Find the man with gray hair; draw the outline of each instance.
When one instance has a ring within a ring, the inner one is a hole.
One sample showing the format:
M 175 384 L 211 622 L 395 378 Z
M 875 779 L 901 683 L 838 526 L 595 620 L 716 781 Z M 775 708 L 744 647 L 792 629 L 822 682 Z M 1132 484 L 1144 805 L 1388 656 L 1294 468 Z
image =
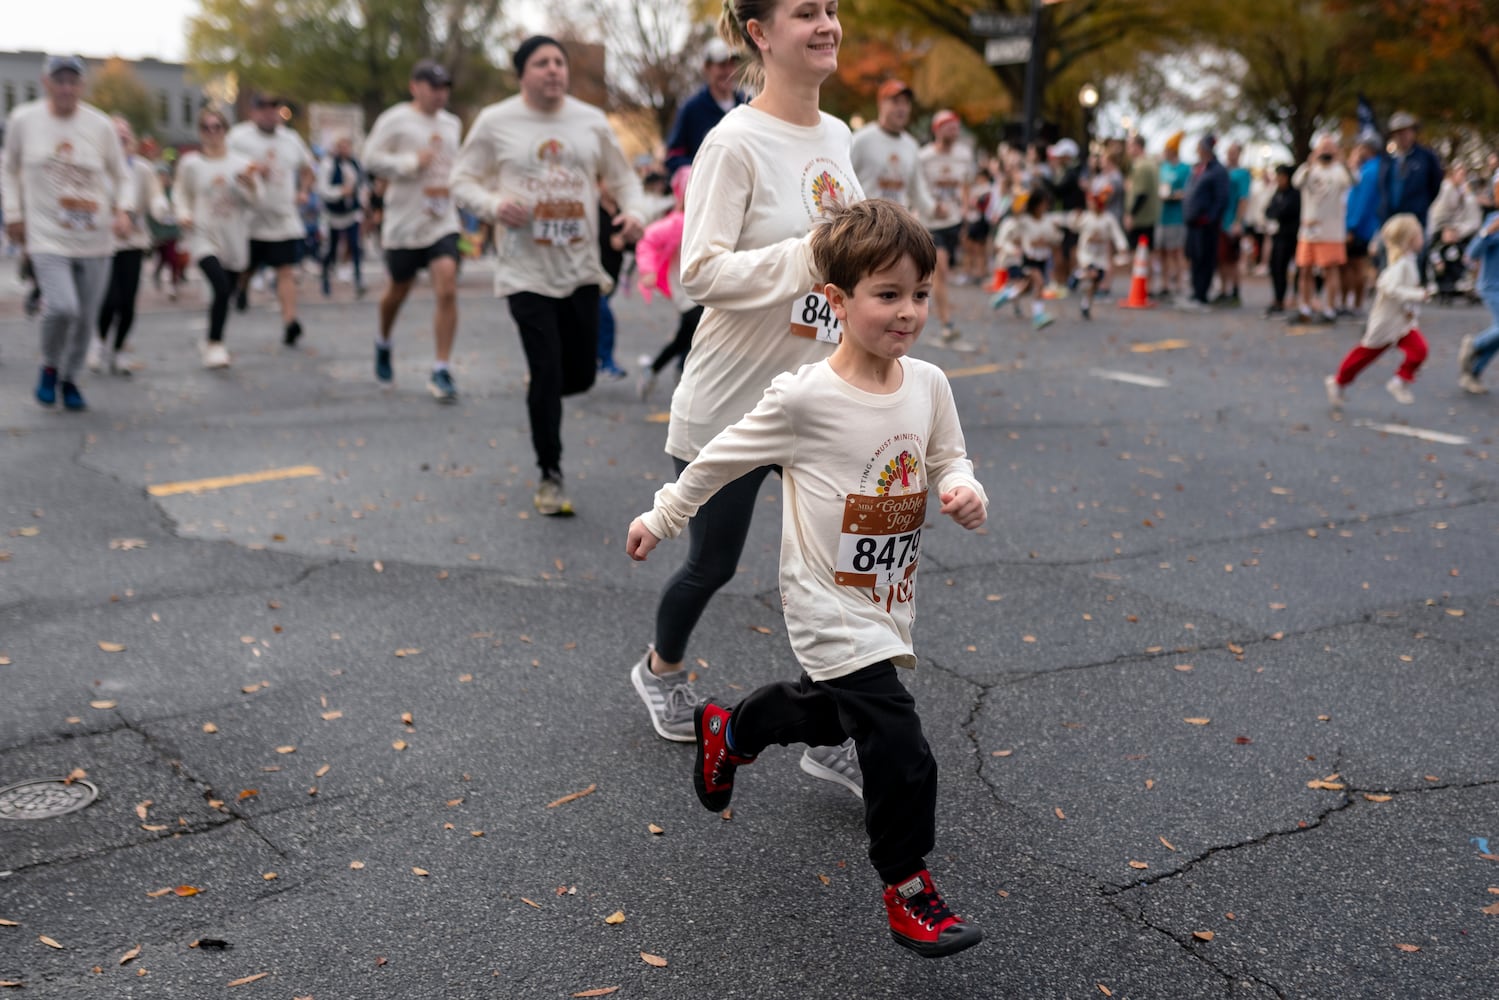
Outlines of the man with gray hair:
M 128 169 L 111 119 L 98 109 L 81 101 L 85 67 L 77 56 L 51 56 L 45 63 L 42 81 L 46 98 L 22 105 L 11 112 L 0 162 L 3 166 L 3 211 L 8 239 L 26 247 L 45 304 L 41 324 L 42 365 L 34 394 L 40 405 L 53 406 L 60 393 L 65 409 L 79 411 L 87 406 L 74 378 L 84 363 L 89 338 L 109 280 L 114 238 L 128 238 L 132 225 L 119 200 L 127 189 Z

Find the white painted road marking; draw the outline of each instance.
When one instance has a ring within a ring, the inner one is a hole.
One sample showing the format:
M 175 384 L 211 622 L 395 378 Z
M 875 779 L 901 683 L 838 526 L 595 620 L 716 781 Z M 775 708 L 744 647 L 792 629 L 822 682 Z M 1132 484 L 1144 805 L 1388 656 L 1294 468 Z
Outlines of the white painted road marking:
M 1378 432 L 1410 437 L 1435 443 L 1454 445 L 1465 445 L 1470 443 L 1470 439 L 1465 436 L 1399 425 L 1380 423 L 1361 419 L 1354 421 L 1354 426 L 1370 429 Z
M 1089 374 L 1095 377 L 1151 388 L 1166 388 L 1170 385 L 1169 381 L 1159 378 L 1125 372 L 1100 369 L 1090 369 Z

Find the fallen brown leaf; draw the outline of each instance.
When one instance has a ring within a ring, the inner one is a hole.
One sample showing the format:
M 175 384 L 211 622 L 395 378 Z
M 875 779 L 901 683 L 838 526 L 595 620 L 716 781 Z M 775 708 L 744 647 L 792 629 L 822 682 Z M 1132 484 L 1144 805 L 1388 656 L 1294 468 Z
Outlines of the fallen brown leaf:
M 142 949 L 142 945 L 138 945 L 123 954 L 117 963 L 122 966 L 137 958 L 141 953 Z
M 1421 946 L 1407 943 L 1396 943 L 1395 947 L 1400 950 L 1409 953 L 1419 952 L 1421 950 Z
M 259 789 L 244 789 L 239 793 L 238 798 L 240 801 L 257 796 L 259 793 Z
M 202 726 L 202 731 L 207 734 L 215 734 L 218 732 L 218 728 L 214 722 L 205 722 Z
M 98 710 L 107 710 L 117 707 L 117 702 L 114 700 L 94 700 L 89 702 L 91 708 Z
M 344 713 L 340 710 L 329 710 L 321 713 L 321 718 L 326 721 L 332 721 L 343 717 Z
M 180 897 L 189 897 L 199 894 L 201 890 L 193 886 L 184 884 L 171 889 L 174 894 Z
M 1189 717 L 1182 720 L 1189 724 L 1200 726 L 1205 726 L 1210 724 L 1210 718 L 1204 717 Z
M 421 648 L 403 648 L 395 651 L 394 656 L 401 658 L 416 655 L 421 653 Z
M 397 740 L 393 741 L 392 748 L 397 751 L 404 751 L 408 746 L 405 740 Z
M 817 877 L 821 883 L 825 886 L 831 886 L 831 879 L 827 876 L 823 874 L 819 874 Z
M 361 870 L 365 867 L 365 863 L 361 861 L 356 860 L 350 862 L 349 867 L 353 870 Z
M 1499 916 L 1499 902 L 1497 902 L 1488 906 L 1481 908 L 1481 912 L 1487 915 L 1494 915 Z
M 154 804 L 153 800 L 146 800 L 135 805 L 135 811 L 139 819 L 143 821 L 147 819 L 147 812 L 150 806 Z
M 1136 860 L 1132 860 L 1127 863 L 1132 869 L 1141 870 L 1145 870 L 1149 868 L 1148 863 Z
M 1107 997 L 1113 997 L 1113 992 L 1106 985 L 1099 983 L 1095 984 L 1102 994 Z
M 534 908 L 538 909 L 542 909 L 541 905 L 525 897 L 520 897 L 521 901 Z
M 604 922 L 609 925 L 616 925 L 624 923 L 626 918 L 622 910 L 618 910 L 604 918 Z
M 126 649 L 125 645 L 116 642 L 100 640 L 97 644 L 99 649 L 105 652 L 114 653 L 120 652 Z
M 1168 841 L 1162 836 L 1158 836 L 1158 839 L 1169 851 L 1176 852 L 1176 849 L 1173 844 Z
M 1066 820 L 1067 817 L 1061 807 L 1054 807 L 1054 813 L 1059 820 Z
M 1392 801 L 1392 795 L 1369 793 L 1364 793 L 1363 797 L 1368 801 L 1376 803 L 1382 803 Z
M 618 991 L 621 987 L 617 986 L 603 987 L 573 993 L 571 996 L 575 998 L 588 998 L 599 997 L 609 995 Z
M 1003 750 L 998 750 L 990 752 L 992 756 L 1002 758 L 1011 756 L 1014 751 L 1010 749 Z
M 648 823 L 648 830 L 651 834 L 659 836 L 665 833 L 664 828 L 654 823 Z
M 283 745 L 275 748 L 275 752 L 282 755 L 295 753 L 297 748 L 293 745 Z
M 39 935 L 38 940 L 45 945 L 51 948 L 59 950 L 64 950 L 64 946 L 49 936 L 43 935 Z
M 145 894 L 150 898 L 158 898 L 170 894 L 174 890 L 170 887 L 149 891 Z
M 227 983 L 227 987 L 235 987 L 247 984 L 259 980 L 268 976 L 268 971 L 259 973 L 233 980 Z
M 430 875 L 428 871 L 419 867 L 413 867 L 411 870 L 414 875 L 421 877 L 426 877 Z
M 596 784 L 590 784 L 588 787 L 580 791 L 571 793 L 563 796 L 547 804 L 546 808 L 551 809 L 571 802 L 591 794 L 597 790 Z
M 1203 930 L 1199 931 L 1194 931 L 1192 936 L 1196 939 L 1201 941 L 1208 942 L 1212 941 L 1215 936 L 1214 932 L 1207 930 Z
M 323 764 L 315 773 L 315 778 L 321 778 L 327 775 L 331 769 L 331 764 Z
M 1307 782 L 1306 787 L 1319 790 L 1345 790 L 1345 785 L 1339 782 L 1323 780 L 1313 780 Z
M 0 918 L 0 926 L 4 926 L 11 927 L 20 926 L 19 922 L 7 919 Z
M 645 963 L 654 967 L 661 968 L 667 967 L 668 961 L 663 957 L 642 951 L 639 956 Z
M 762 634 L 771 634 L 771 629 L 767 627 L 758 625 L 750 627 L 752 630 Z

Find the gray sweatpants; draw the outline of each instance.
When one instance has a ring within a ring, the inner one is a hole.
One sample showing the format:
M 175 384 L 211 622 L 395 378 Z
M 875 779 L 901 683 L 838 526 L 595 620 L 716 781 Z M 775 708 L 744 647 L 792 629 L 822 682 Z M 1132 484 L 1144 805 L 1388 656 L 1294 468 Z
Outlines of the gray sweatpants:
M 32 266 L 44 303 L 41 325 L 41 349 L 44 365 L 58 370 L 60 382 L 74 382 L 84 362 L 88 341 L 108 287 L 111 257 L 73 258 L 52 254 L 32 255 Z

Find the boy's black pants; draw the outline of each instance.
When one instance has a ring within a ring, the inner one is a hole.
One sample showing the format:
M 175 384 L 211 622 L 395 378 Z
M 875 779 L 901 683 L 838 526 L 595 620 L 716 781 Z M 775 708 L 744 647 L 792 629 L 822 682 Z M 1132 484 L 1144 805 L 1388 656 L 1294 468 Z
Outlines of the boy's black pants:
M 833 746 L 853 737 L 862 769 L 866 828 L 870 839 L 869 858 L 886 884 L 895 884 L 926 867 L 924 856 L 934 848 L 938 766 L 924 737 L 914 699 L 901 682 L 891 661 L 884 660 L 840 678 L 817 683 L 804 673 L 798 681 L 764 685 L 734 707 L 730 727 L 736 753 L 755 756 L 769 744 L 804 743 L 815 746 Z

